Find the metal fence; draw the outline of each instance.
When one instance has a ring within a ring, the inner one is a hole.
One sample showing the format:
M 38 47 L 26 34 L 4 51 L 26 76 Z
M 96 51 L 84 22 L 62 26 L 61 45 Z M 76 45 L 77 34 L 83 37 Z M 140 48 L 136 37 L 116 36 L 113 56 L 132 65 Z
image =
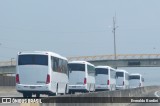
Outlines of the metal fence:
M 15 80 L 15 76 L 0 76 L 0 86 L 15 86 L 16 85 Z

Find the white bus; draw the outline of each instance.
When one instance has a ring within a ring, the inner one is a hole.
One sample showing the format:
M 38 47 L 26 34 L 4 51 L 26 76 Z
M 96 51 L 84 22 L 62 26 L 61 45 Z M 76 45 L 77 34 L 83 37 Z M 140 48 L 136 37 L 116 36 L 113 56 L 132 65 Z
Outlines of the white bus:
M 115 90 L 116 88 L 116 69 L 112 68 L 108 66 L 98 66 L 95 68 L 96 74 L 96 78 L 95 76 L 96 84 L 96 89 L 95 87 L 96 91 L 109 90 Z
M 135 74 L 130 74 L 129 77 L 130 88 L 132 88 L 143 87 L 144 78 L 143 78 L 141 74 L 137 73 L 133 73 Z
M 69 69 L 69 93 L 73 93 L 74 94 L 76 92 L 86 92 L 95 91 L 95 69 L 94 65 L 91 64 L 91 63 L 84 61 L 73 61 L 68 63 Z
M 40 97 L 40 94 L 53 95 L 57 95 L 58 93 L 63 94 L 67 93 L 68 91 L 68 65 L 67 67 L 68 62 L 66 58 L 61 56 L 57 54 L 52 52 L 38 51 L 35 51 L 31 52 L 19 52 L 17 57 L 16 76 L 16 88 L 18 92 L 23 93 L 23 97 L 32 97 L 32 94 L 36 94 L 36 97 Z
M 128 89 L 129 87 L 129 73 L 127 71 L 123 70 L 116 70 L 116 78 L 117 76 L 116 81 L 116 87 L 117 91 L 119 89 Z

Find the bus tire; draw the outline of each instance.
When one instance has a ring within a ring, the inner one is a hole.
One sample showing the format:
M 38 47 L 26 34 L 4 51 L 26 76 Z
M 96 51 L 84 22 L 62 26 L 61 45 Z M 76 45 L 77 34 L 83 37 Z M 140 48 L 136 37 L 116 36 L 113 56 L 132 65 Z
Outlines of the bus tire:
M 69 94 L 75 94 L 75 91 L 70 91 L 69 89 Z
M 70 89 L 68 93 L 71 94 L 71 93 Z
M 36 93 L 36 98 L 39 98 L 40 96 L 39 92 L 37 95 Z
M 32 97 L 32 93 L 29 93 L 28 96 L 30 99 Z
M 75 91 L 72 91 L 72 94 L 75 94 Z
M 71 94 L 75 94 L 75 92 L 70 90 L 69 91 L 68 93 Z
M 23 97 L 26 98 L 27 98 L 27 94 L 25 93 L 23 93 Z
M 23 97 L 26 98 L 31 98 L 32 97 L 32 93 L 23 93 Z

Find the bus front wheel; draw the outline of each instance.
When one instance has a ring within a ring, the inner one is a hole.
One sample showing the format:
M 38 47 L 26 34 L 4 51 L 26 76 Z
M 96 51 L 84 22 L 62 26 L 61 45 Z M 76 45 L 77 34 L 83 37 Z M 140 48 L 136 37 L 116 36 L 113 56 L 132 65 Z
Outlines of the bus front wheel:
M 40 96 L 40 94 L 36 94 L 36 98 L 39 98 Z
M 32 97 L 32 93 L 23 93 L 23 97 L 26 98 L 31 98 Z

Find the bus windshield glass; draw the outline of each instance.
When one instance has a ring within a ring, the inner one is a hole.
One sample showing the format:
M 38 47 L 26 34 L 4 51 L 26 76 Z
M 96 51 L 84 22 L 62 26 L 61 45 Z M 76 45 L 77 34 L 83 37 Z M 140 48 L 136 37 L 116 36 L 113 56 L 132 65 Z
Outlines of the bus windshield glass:
M 135 79 L 140 79 L 140 76 L 129 76 L 129 78 L 130 80 Z
M 123 72 L 116 72 L 116 76 L 119 77 L 124 77 L 124 76 Z
M 96 75 L 100 74 L 104 74 L 108 75 L 108 69 L 98 68 L 96 68 L 95 71 L 96 71 Z
M 78 64 L 70 63 L 72 64 L 68 64 L 70 71 L 85 71 L 85 64 Z
M 48 56 L 46 55 L 30 55 L 26 54 L 28 55 L 19 55 L 18 60 L 18 65 L 48 65 Z

